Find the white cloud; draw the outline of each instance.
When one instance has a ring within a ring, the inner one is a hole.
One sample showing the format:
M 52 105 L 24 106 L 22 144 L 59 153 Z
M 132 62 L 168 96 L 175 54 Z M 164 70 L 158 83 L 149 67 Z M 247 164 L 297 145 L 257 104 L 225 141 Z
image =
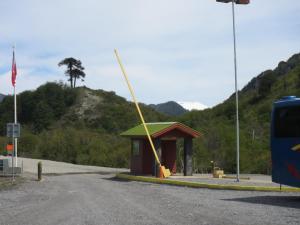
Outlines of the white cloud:
M 26 70 L 21 69 L 23 70 L 18 70 L 18 73 L 16 81 L 16 92 L 18 93 L 22 92 L 26 90 L 33 90 L 40 86 L 40 85 L 45 83 L 49 81 L 57 81 L 61 80 L 61 76 L 51 75 L 37 76 L 33 74 L 30 70 Z M 13 87 L 11 83 L 11 72 L 7 72 L 3 74 L 0 74 L 0 83 L 2 84 L 1 89 L 1 93 L 11 95 L 13 94 Z
M 11 44 L 17 43 L 17 62 L 20 73 L 20 90 L 31 89 L 46 81 L 65 79 L 63 72 L 65 68 L 58 68 L 57 63 L 65 57 L 81 58 L 87 74 L 85 84 L 90 88 L 112 90 L 129 99 L 129 94 L 113 54 L 113 49 L 118 47 L 126 69 L 140 101 L 148 103 L 158 103 L 170 100 L 195 101 L 211 106 L 221 102 L 233 92 L 234 88 L 232 50 L 232 26 L 230 4 L 223 4 L 208 0 L 167 0 L 163 1 L 155 0 L 113 0 L 109 1 L 89 0 L 56 0 L 50 1 L 28 0 L 0 1 L 1 12 L 0 17 L 2 23 L 0 33 L 0 81 L 6 82 L 11 63 Z M 254 76 L 266 69 L 274 68 L 278 62 L 299 51 L 300 42 L 299 38 L 300 2 L 296 1 L 287 4 L 287 0 L 272 0 L 258 1 L 252 0 L 251 4 L 237 7 L 237 27 L 239 87 L 243 86 Z M 6 93 L 10 89 L 3 85 L 0 92 Z

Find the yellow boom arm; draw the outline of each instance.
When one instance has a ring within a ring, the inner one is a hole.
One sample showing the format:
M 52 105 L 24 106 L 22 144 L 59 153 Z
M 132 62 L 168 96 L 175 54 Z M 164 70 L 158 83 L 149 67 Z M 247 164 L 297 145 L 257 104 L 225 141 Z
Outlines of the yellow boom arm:
M 149 131 L 146 124 L 143 116 L 136 98 L 132 87 L 130 84 L 128 77 L 125 70 L 123 66 L 117 50 L 115 49 L 114 51 L 118 62 L 123 74 L 132 97 L 136 107 L 141 120 L 143 124 L 145 130 L 154 155 L 157 163 L 160 167 L 161 165 L 161 164 L 156 151 L 152 140 L 150 136 Z

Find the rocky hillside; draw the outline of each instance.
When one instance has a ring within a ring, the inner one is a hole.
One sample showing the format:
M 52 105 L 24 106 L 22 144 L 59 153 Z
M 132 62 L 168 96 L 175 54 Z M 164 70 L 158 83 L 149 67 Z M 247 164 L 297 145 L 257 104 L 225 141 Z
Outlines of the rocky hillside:
M 270 86 L 272 82 L 273 82 L 277 79 L 278 79 L 282 76 L 286 75 L 292 70 L 298 66 L 300 62 L 300 53 L 294 55 L 285 62 L 286 61 L 281 61 L 278 65 L 274 70 L 267 70 L 255 77 L 242 89 L 243 92 L 252 90 L 256 90 L 259 91 L 259 90 L 264 88 L 263 86 L 267 84 L 267 86 Z
M 240 130 L 240 161 L 241 171 L 249 173 L 270 173 L 270 157 L 269 136 L 271 111 L 273 102 L 285 96 L 292 95 L 300 96 L 300 54 L 295 54 L 285 62 L 280 62 L 277 67 L 272 70 L 268 70 L 255 77 L 239 92 Z M 213 108 L 198 112 L 197 111 L 188 113 L 182 116 L 180 120 L 203 132 L 203 137 L 201 141 L 197 139 L 196 144 L 197 162 L 200 170 L 209 166 L 209 161 L 212 160 L 219 166 L 230 172 L 235 172 L 236 159 L 235 118 L 235 95 L 233 94 L 227 100 Z
M 101 90 L 94 90 L 84 87 L 72 89 L 62 84 L 52 83 L 48 83 L 41 86 L 35 91 L 26 91 L 18 95 L 18 115 L 19 121 L 22 125 L 22 135 L 20 139 L 19 150 L 19 154 L 23 156 L 33 157 L 57 160 L 75 163 L 119 167 L 128 167 L 129 152 L 130 148 L 129 140 L 120 137 L 119 133 L 139 123 L 139 118 L 136 112 L 134 104 L 119 96 L 114 93 Z M 8 140 L 5 137 L 5 131 L 6 123 L 13 121 L 13 100 L 12 96 L 7 96 L 0 105 L 0 132 L 2 136 L 0 139 L 0 145 L 3 147 Z M 146 121 L 152 122 L 157 121 L 166 121 L 168 117 L 157 112 L 153 109 L 141 103 L 141 110 L 143 111 Z

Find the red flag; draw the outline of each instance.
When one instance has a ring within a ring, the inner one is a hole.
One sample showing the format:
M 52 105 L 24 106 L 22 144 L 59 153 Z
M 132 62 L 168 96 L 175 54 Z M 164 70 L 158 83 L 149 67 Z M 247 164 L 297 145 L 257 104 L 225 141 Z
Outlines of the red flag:
M 12 85 L 15 86 L 17 73 L 17 68 L 15 58 L 15 54 L 13 49 L 13 53 L 12 66 L 12 79 L 11 77 L 12 81 Z

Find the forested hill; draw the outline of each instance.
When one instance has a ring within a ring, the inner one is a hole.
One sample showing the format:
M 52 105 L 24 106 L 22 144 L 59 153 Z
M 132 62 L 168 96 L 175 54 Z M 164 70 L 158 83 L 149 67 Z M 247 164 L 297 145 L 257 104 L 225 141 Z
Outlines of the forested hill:
M 240 161 L 241 171 L 251 173 L 270 173 L 270 159 L 269 136 L 271 111 L 273 102 L 285 96 L 292 95 L 300 96 L 300 54 L 295 54 L 290 59 L 285 62 L 280 62 L 274 70 L 269 70 L 265 71 L 253 79 L 239 92 L 240 128 L 241 135 L 240 140 Z M 203 132 L 203 136 L 202 140 L 197 140 L 196 145 L 199 150 L 196 151 L 196 160 L 200 170 L 209 166 L 209 162 L 208 158 L 217 162 L 217 165 L 230 172 L 235 172 L 236 159 L 235 118 L 235 94 L 222 103 L 212 108 L 201 111 L 194 111 L 186 114 L 179 118 L 183 122 Z
M 48 83 L 33 91 L 26 91 L 18 95 L 18 120 L 22 125 L 21 136 L 19 140 L 18 151 L 20 155 L 29 157 L 49 159 L 75 163 L 116 167 L 129 167 L 130 140 L 118 136 L 121 132 L 135 125 L 140 122 L 133 103 L 127 101 L 113 92 L 108 92 L 101 90 L 92 90 L 85 87 L 71 88 L 59 83 Z M 240 102 L 240 163 L 241 171 L 245 173 L 270 173 L 269 133 L 270 127 L 270 118 L 272 103 L 283 96 L 292 95 L 300 96 L 300 54 L 296 54 L 286 62 L 281 62 L 275 69 L 266 71 L 254 78 L 239 92 Z M 235 111 L 235 99 L 233 94 L 224 102 L 212 108 L 201 111 L 192 111 L 178 117 L 171 117 L 157 112 L 148 105 L 140 104 L 147 122 L 162 121 L 180 121 L 200 131 L 203 135 L 194 141 L 194 167 L 196 171 L 205 172 L 211 167 L 210 161 L 215 161 L 218 166 L 224 168 L 226 173 L 234 173 L 236 166 Z M 13 121 L 13 96 L 6 96 L 0 104 L 0 153 L 5 154 L 4 147 L 9 140 L 5 136 L 6 123 Z M 179 142 L 177 166 L 182 168 L 182 142 Z
M 83 164 L 90 164 L 106 166 L 124 167 L 128 166 L 129 153 L 130 145 L 128 140 L 119 136 L 121 132 L 139 123 L 139 118 L 136 112 L 134 104 L 117 95 L 113 92 L 108 92 L 101 90 L 92 90 L 86 87 L 72 88 L 62 84 L 54 83 L 48 83 L 41 86 L 35 91 L 25 91 L 17 96 L 18 102 L 18 120 L 22 125 L 22 135 L 20 139 L 19 152 L 22 156 L 51 159 Z M 13 122 L 13 100 L 12 96 L 6 96 L 0 104 L 0 133 L 2 137 L 0 142 L 2 152 L 7 141 L 5 137 L 6 122 Z M 163 121 L 168 119 L 168 117 L 157 112 L 153 109 L 141 103 L 141 108 L 144 114 L 146 121 Z

